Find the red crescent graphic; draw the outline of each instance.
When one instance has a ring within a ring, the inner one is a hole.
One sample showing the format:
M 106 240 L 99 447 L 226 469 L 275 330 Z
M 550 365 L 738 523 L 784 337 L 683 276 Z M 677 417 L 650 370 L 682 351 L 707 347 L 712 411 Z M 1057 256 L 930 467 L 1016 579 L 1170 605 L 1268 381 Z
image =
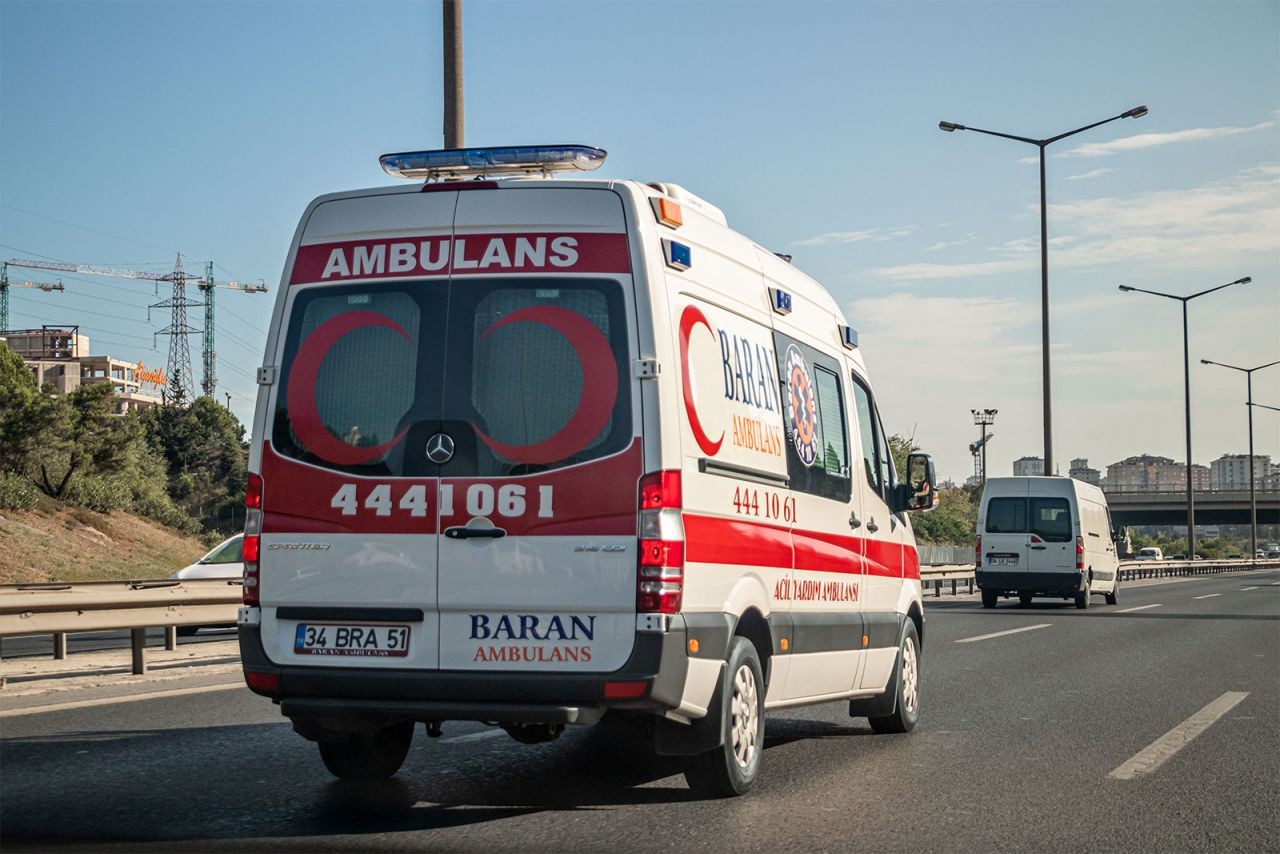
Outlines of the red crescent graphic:
M 584 448 L 606 425 L 617 399 L 618 379 L 614 356 L 608 341 L 596 326 L 584 317 L 568 309 L 552 306 L 532 306 L 515 312 L 492 325 L 481 335 L 482 339 L 506 325 L 521 322 L 541 323 L 560 333 L 573 347 L 582 367 L 582 387 L 578 404 L 573 414 L 559 431 L 544 441 L 529 445 L 508 445 L 492 439 L 473 423 L 477 435 L 491 450 L 507 459 L 530 464 L 545 464 L 564 459 Z
M 718 440 L 712 441 L 706 434 L 696 411 L 691 374 L 688 357 L 690 335 L 694 327 L 700 324 L 714 335 L 712 328 L 700 309 L 692 305 L 685 308 L 681 316 L 679 327 L 679 342 L 682 378 L 682 386 L 683 398 L 691 430 L 698 445 L 709 456 L 716 456 L 724 440 L 724 431 Z
M 378 459 L 403 438 L 408 429 L 403 430 L 389 441 L 376 446 L 366 447 L 351 446 L 335 437 L 321 419 L 315 401 L 316 381 L 323 360 L 336 342 L 349 333 L 361 328 L 376 326 L 392 329 L 412 344 L 410 336 L 398 325 L 383 315 L 368 311 L 354 311 L 336 316 L 317 327 L 299 346 L 289 373 L 286 403 L 294 433 L 307 449 L 323 459 L 342 465 L 358 465 Z

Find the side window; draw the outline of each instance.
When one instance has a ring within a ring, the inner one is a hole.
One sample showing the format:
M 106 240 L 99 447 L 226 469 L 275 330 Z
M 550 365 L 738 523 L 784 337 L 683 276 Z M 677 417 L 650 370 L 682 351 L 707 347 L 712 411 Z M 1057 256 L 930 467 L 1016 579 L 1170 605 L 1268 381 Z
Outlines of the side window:
M 882 426 L 870 391 L 855 374 L 853 380 L 854 395 L 863 455 L 863 465 L 870 488 L 888 504 L 895 479 L 895 471 Z
M 851 496 L 851 481 L 848 462 L 848 431 L 838 365 L 835 359 L 784 335 L 774 333 L 781 399 L 786 402 L 783 413 L 787 450 L 788 474 L 791 489 L 847 503 Z

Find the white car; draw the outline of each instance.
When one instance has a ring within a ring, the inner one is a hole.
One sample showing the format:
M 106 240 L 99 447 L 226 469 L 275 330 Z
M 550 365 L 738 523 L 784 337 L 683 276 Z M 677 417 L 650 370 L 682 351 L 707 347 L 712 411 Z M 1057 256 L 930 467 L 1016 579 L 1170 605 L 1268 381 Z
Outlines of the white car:
M 1147 547 L 1139 550 L 1135 559 L 1141 561 L 1155 561 L 1164 560 L 1164 556 L 1162 550 L 1156 547 Z
M 188 566 L 173 573 L 170 579 L 177 580 L 220 578 L 240 578 L 243 574 L 243 534 L 237 534 L 223 542 Z

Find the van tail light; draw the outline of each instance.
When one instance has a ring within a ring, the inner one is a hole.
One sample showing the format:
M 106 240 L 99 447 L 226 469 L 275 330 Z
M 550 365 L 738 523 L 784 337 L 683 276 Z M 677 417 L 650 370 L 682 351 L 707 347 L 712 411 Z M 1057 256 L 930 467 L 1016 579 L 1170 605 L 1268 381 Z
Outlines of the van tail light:
M 684 568 L 684 550 L 683 527 L 680 516 L 681 498 L 680 471 L 668 470 L 651 473 L 641 479 L 639 489 L 639 552 L 637 578 L 637 612 L 672 614 L 680 612 L 682 603 Z
M 1084 541 L 1082 536 L 1078 536 L 1076 539 L 1076 570 L 1084 570 Z
M 978 536 L 976 541 L 975 550 L 975 565 L 977 569 L 982 569 L 982 547 L 981 536 Z
M 260 535 L 262 527 L 262 512 L 263 482 L 261 476 L 255 473 L 249 473 L 245 501 L 246 511 L 245 534 L 243 542 L 243 561 L 244 569 L 242 594 L 243 604 L 247 606 L 258 606 L 260 602 Z

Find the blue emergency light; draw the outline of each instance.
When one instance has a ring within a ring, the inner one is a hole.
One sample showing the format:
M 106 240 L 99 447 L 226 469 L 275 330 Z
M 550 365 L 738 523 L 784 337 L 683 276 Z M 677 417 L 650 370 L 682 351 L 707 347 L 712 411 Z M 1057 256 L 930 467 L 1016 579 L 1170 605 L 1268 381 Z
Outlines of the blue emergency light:
M 858 332 L 850 326 L 846 325 L 840 325 L 839 328 L 841 336 L 842 345 L 847 349 L 856 349 L 858 346 Z
M 769 287 L 768 289 L 772 310 L 781 315 L 786 315 L 792 312 L 792 295 L 788 292 L 776 287 Z
M 692 264 L 690 247 L 676 241 L 664 238 L 662 242 L 666 264 L 670 267 L 681 271 L 688 270 Z
M 562 172 L 596 170 L 604 161 L 608 152 L 599 148 L 582 145 L 534 145 L 479 148 L 463 148 L 386 154 L 379 157 L 382 168 L 392 176 L 415 180 L 434 180 L 524 174 L 547 174 Z

